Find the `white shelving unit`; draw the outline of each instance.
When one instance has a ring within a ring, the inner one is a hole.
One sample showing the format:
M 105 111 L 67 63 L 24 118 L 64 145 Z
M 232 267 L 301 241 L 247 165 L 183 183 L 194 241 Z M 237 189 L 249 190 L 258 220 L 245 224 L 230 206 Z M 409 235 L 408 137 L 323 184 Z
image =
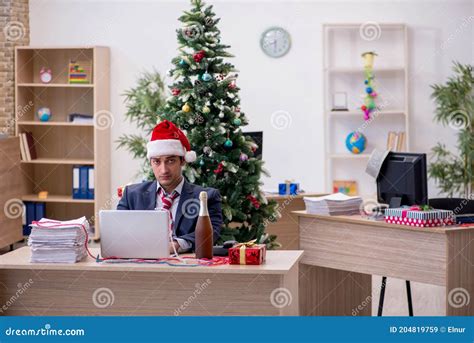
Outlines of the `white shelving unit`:
M 357 182 L 359 195 L 373 197 L 377 191 L 374 180 L 364 172 L 372 149 L 386 149 L 388 131 L 404 131 L 406 135 L 406 146 L 409 152 L 409 110 L 408 87 L 408 30 L 405 24 L 356 23 L 352 24 L 323 24 L 324 78 L 324 107 L 326 166 L 326 192 L 332 192 L 334 180 L 353 180 Z M 364 69 L 361 54 L 367 51 L 373 51 L 377 53 L 374 64 L 375 88 L 378 94 L 376 100 L 377 110 L 372 113 L 372 119 L 366 122 L 361 107 L 365 96 Z M 345 142 L 348 133 L 359 130 L 367 139 L 366 151 L 358 155 L 353 154 L 346 149 Z M 347 96 L 348 111 L 332 111 L 332 96 L 334 92 L 345 92 Z M 372 26 L 369 34 L 364 36 L 364 29 L 368 25 Z

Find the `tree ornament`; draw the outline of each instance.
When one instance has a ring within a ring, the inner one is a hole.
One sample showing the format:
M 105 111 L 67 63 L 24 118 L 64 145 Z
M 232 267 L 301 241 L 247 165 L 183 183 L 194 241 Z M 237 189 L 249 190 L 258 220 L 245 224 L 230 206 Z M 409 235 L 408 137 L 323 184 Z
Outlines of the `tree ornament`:
M 182 107 L 182 111 L 187 113 L 191 111 L 191 108 L 188 103 L 185 103 Z
M 205 56 L 205 51 L 203 50 L 201 50 L 199 51 L 193 55 L 193 58 L 196 63 L 200 63 Z
M 232 139 L 231 141 L 229 137 L 229 131 L 227 134 L 227 138 L 225 142 L 224 143 L 224 148 L 229 149 L 231 149 L 233 145 Z
M 183 59 L 182 58 L 179 62 L 179 65 L 184 66 L 188 65 L 187 64 L 185 60 Z
M 209 154 L 211 152 L 211 148 L 209 146 L 205 146 L 203 149 L 203 151 L 205 154 Z
M 206 82 L 208 82 L 212 80 L 212 76 L 208 73 L 207 72 L 202 75 L 202 80 Z
M 236 87 L 236 83 L 237 82 L 233 81 L 229 84 L 228 88 L 231 89 L 235 89 Z
M 234 119 L 233 123 L 235 124 L 233 125 L 240 126 L 241 124 L 241 120 L 239 118 L 235 118 L 237 119 Z
M 172 95 L 174 96 L 178 96 L 180 93 L 181 92 L 180 89 L 176 88 L 173 88 L 172 91 Z
M 202 112 L 206 114 L 208 114 L 210 112 L 210 108 L 208 106 L 204 106 L 202 109 Z
M 199 163 L 201 166 L 204 166 L 205 163 L 204 160 L 201 159 Z
M 224 118 L 224 113 L 222 112 L 220 112 L 218 116 L 220 118 Z
M 239 157 L 240 161 L 243 162 L 247 161 L 248 159 L 248 155 L 244 153 L 241 153 Z
M 216 81 L 223 81 L 225 77 L 225 75 L 223 74 L 219 74 L 215 77 Z
M 249 194 L 246 198 L 251 202 L 253 206 L 257 209 L 260 207 L 260 203 L 253 195 Z
M 214 169 L 214 174 L 218 175 L 222 173 L 224 171 L 224 167 L 222 163 L 223 162 L 220 162 L 215 170 Z

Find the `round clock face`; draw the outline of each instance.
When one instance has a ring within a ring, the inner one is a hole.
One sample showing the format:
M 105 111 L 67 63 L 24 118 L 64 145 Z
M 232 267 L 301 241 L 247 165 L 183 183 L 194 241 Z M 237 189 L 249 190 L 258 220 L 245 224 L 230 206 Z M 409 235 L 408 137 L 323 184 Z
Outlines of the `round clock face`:
M 289 50 L 291 45 L 291 41 L 289 33 L 285 29 L 278 27 L 273 27 L 266 30 L 262 35 L 260 42 L 262 50 L 269 56 L 274 58 L 281 57 L 286 54 Z
M 43 72 L 42 74 L 41 72 L 40 78 L 43 83 L 49 83 L 51 81 L 52 77 L 51 73 L 47 72 Z

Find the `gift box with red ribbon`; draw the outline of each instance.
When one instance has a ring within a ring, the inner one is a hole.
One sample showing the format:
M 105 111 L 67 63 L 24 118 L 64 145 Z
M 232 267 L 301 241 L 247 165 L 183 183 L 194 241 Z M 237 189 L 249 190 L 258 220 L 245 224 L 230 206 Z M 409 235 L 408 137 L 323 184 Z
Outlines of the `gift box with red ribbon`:
M 235 245 L 231 248 L 229 248 L 229 264 L 252 265 L 260 265 L 264 263 L 266 254 L 266 244 L 256 244 L 254 240 L 249 242 L 243 243 L 239 243 Z
M 449 225 L 453 225 L 455 222 L 454 213 L 453 211 L 434 209 L 424 209 L 419 206 L 411 206 L 413 207 L 399 208 L 389 208 L 385 210 L 385 221 L 388 223 L 406 225 L 417 227 L 432 227 Z

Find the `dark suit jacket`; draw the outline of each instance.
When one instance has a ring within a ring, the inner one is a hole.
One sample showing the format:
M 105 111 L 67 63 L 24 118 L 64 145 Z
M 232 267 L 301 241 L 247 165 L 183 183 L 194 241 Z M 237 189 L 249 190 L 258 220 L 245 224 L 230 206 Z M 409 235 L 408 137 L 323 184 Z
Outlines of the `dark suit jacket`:
M 201 191 L 206 191 L 208 195 L 208 210 L 213 229 L 214 244 L 218 239 L 223 221 L 221 207 L 221 197 L 219 191 L 213 188 L 204 188 L 200 186 L 192 184 L 185 180 L 183 186 L 174 220 L 174 225 L 176 228 L 176 236 L 192 243 L 193 251 L 195 247 L 195 229 L 199 212 L 199 195 Z M 150 182 L 144 182 L 127 186 L 117 207 L 117 210 L 154 210 L 156 206 L 156 202 L 157 180 Z M 186 204 L 184 209 L 182 203 Z

